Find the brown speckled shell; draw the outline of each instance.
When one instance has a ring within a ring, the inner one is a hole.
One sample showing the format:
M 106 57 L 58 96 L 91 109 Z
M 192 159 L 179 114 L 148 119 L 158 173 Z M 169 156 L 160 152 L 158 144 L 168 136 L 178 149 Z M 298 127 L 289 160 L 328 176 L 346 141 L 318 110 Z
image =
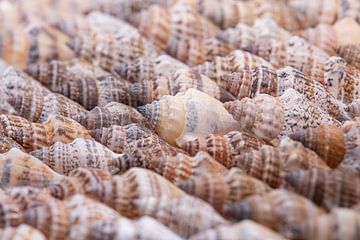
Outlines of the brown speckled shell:
M 357 68 L 360 69 L 360 44 L 349 44 L 347 45 L 341 45 L 336 48 L 336 50 L 337 54 L 343 58 L 350 64 L 351 64 Z

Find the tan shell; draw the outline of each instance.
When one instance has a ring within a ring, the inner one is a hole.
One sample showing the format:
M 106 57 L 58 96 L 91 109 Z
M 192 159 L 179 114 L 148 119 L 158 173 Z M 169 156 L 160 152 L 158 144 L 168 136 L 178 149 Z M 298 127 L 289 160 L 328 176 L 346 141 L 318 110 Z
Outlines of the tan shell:
M 0 135 L 0 153 L 4 153 L 8 152 L 11 148 L 17 148 L 22 151 L 25 152 L 25 150 L 22 146 L 12 139 L 12 138 Z
M 360 190 L 360 180 L 358 176 L 347 171 L 333 170 L 331 171 L 315 168 L 307 171 L 295 171 L 287 173 L 285 176 L 286 187 L 312 200 L 318 205 L 327 209 L 330 209 L 334 207 L 351 207 L 359 202 Z
M 249 219 L 258 222 L 258 223 L 273 229 L 292 239 L 293 235 L 297 233 L 292 231 L 295 227 L 303 222 L 312 220 L 312 219 L 325 213 L 326 212 L 320 209 L 310 201 L 305 198 L 298 195 L 282 189 L 279 189 L 260 195 L 251 196 L 243 201 L 232 204 L 225 209 L 226 213 L 238 220 Z
M 187 195 L 173 199 L 166 196 L 162 196 L 159 198 L 152 197 L 136 200 L 135 203 L 136 207 L 142 215 L 146 215 L 154 218 L 161 223 L 168 227 L 176 233 L 185 238 L 189 238 L 190 236 L 202 231 L 212 228 L 218 225 L 229 224 L 226 220 L 209 205 L 205 202 L 197 198 Z
M 1 200 L 0 205 L 0 209 L 2 213 L 2 217 L 0 223 L 1 228 L 11 227 L 15 227 L 22 223 L 23 219 L 23 213 L 21 208 L 17 203 L 17 202 L 12 199 L 9 198 L 9 197 L 5 197 L 7 198 Z M 2 237 L 1 235 L 0 233 L 0 237 Z
M 343 58 L 350 64 L 351 64 L 357 68 L 360 69 L 360 55 L 359 57 L 360 51 L 360 43 L 358 44 L 339 45 L 336 49 L 337 54 Z
M 1 164 L 1 177 L 2 175 L 1 187 L 3 189 L 15 186 L 26 185 L 35 186 L 40 187 L 49 185 L 52 181 L 61 180 L 63 176 L 55 172 L 48 167 L 43 163 L 37 159 L 23 152 L 16 148 L 12 148 L 11 150 L 4 154 L 0 154 Z
M 356 44 L 360 44 L 359 36 L 360 38 L 360 27 L 358 23 L 353 19 L 349 17 L 340 20 L 336 22 L 333 26 L 337 36 L 337 41 L 338 45 Z M 346 2 L 344 2 L 344 5 L 346 5 Z
M 194 89 L 189 89 L 184 93 L 180 93 L 175 96 L 165 96 L 159 100 L 147 105 L 137 108 L 143 116 L 150 121 L 153 129 L 164 139 L 171 144 L 181 146 L 182 143 L 200 137 L 205 136 L 210 133 L 217 133 L 219 134 L 238 129 L 236 122 L 230 114 L 225 109 L 220 102 L 204 93 L 198 91 Z M 209 120 L 208 116 L 212 116 L 213 117 Z
M 13 228 L 14 227 L 7 227 L 3 229 L 0 230 L 0 238 L 3 240 L 46 240 L 46 237 L 40 231 L 25 224 L 22 224 L 18 226 Z
M 360 118 L 359 120 L 358 118 L 353 121 L 345 122 L 342 127 L 345 136 L 345 140 L 346 152 L 345 157 L 343 161 L 340 165 L 339 167 L 357 173 L 359 173 L 360 171 L 359 161 L 358 160 L 360 156 Z
M 299 141 L 305 146 L 315 151 L 331 168 L 335 168 L 343 161 L 345 153 L 345 137 L 342 130 L 338 127 L 329 125 L 322 125 L 316 128 L 301 130 L 290 135 L 290 138 L 294 140 Z
M 346 110 L 352 118 L 360 117 L 360 100 L 358 99 L 355 100 L 351 102 L 351 103 L 347 105 Z
M 32 123 L 21 117 L 10 115 L 0 115 L 1 128 L 0 130 L 1 134 L 11 138 L 23 146 L 26 150 L 30 151 L 44 147 L 53 145 L 55 142 L 59 141 L 65 143 L 70 143 L 76 138 L 93 139 L 87 130 L 74 120 L 58 115 L 53 115 L 49 117 L 47 121 L 42 124 L 38 123 Z
M 220 240 L 235 239 L 241 236 L 241 239 L 248 240 L 260 240 L 264 239 L 281 240 L 286 240 L 281 235 L 262 225 L 249 220 L 245 220 L 238 223 L 231 225 L 222 225 L 215 228 L 204 231 L 191 237 L 190 240 Z
M 228 28 L 220 32 L 216 37 L 227 44 L 233 49 L 246 49 L 256 40 L 257 36 L 257 34 L 252 27 L 248 25 L 243 23 L 240 23 L 236 25 L 236 26 Z
M 210 174 L 210 173 L 184 181 L 183 181 L 178 184 L 181 189 L 190 194 L 206 201 L 213 205 L 216 209 L 220 210 L 224 206 L 232 203 L 237 202 L 249 196 L 256 194 L 261 194 L 270 191 L 270 187 L 262 182 L 252 177 L 246 175 L 241 172 L 240 169 L 232 168 L 228 173 L 222 174 Z
M 266 141 L 270 141 L 278 136 L 283 128 L 285 122 L 284 115 L 285 110 L 283 105 L 281 101 L 269 95 L 265 94 L 259 94 L 252 99 L 248 98 L 244 98 L 240 100 L 225 103 L 224 107 L 233 115 L 234 119 L 238 121 L 241 127 L 241 130 L 249 132 Z
M 214 159 L 226 167 L 230 168 L 237 165 L 235 161 L 236 156 L 241 155 L 245 153 L 254 149 L 259 149 L 262 145 L 266 144 L 266 142 L 247 133 L 243 132 L 232 131 L 224 135 L 217 135 L 211 134 L 203 138 L 198 138 L 191 141 L 186 142 L 180 147 L 188 153 L 193 156 L 200 151 L 204 151 L 211 155 Z

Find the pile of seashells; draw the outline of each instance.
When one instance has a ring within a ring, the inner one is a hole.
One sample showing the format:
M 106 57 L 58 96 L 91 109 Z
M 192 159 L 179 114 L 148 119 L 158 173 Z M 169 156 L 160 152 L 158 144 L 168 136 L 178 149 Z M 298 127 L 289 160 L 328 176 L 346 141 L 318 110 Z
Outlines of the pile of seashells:
M 286 239 L 313 240 L 339 239 L 350 240 L 360 239 L 360 0 L 59 0 L 0 0 L 0 174 L 0 240 L 115 239 L 175 240 L 180 239 L 205 240 L 282 240 Z

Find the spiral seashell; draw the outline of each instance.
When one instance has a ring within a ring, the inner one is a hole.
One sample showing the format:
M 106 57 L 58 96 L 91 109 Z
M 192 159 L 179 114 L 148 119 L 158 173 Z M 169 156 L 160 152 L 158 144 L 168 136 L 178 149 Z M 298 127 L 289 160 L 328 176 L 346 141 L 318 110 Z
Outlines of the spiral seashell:
M 25 152 L 26 152 L 24 148 L 11 138 L 4 136 L 0 135 L 0 153 L 4 153 L 8 152 L 11 148 L 17 148 L 22 151 Z
M 336 126 L 326 125 L 322 125 L 316 128 L 301 130 L 290 135 L 290 138 L 296 141 L 300 141 L 304 146 L 309 148 L 315 151 L 331 168 L 335 168 L 341 163 L 344 158 L 345 152 L 345 137 L 342 130 Z
M 31 186 L 44 187 L 50 184 L 53 181 L 60 180 L 64 177 L 55 172 L 48 167 L 43 163 L 37 159 L 23 152 L 16 148 L 12 148 L 11 150 L 6 153 L 0 154 L 1 164 L 1 175 L 2 179 L 0 183 L 2 189 L 3 189 L 15 186 L 27 185 Z
M 29 64 L 48 61 L 48 60 L 57 59 L 65 60 L 73 58 L 73 54 L 72 53 L 65 44 L 68 40 L 67 36 L 49 26 L 42 24 L 38 24 L 34 25 L 31 25 L 25 28 L 21 27 L 16 27 L 13 29 L 4 30 L 0 37 L 2 39 L 1 52 L 1 57 L 9 64 L 14 65 L 20 68 L 24 68 Z
M 141 57 L 155 57 L 157 54 L 155 48 L 141 36 L 121 36 L 117 37 L 116 35 L 99 31 L 91 31 L 91 32 L 72 39 L 67 44 L 74 52 L 75 55 L 81 59 L 91 62 L 94 66 L 99 66 L 105 70 L 110 72 L 116 76 L 120 76 L 119 71 L 121 72 L 123 68 L 123 64 L 131 64 L 135 62 L 135 60 Z
M 220 40 L 227 44 L 233 49 L 247 49 L 252 43 L 256 41 L 257 37 L 256 33 L 252 27 L 248 25 L 243 23 L 240 23 L 235 26 L 230 28 L 228 28 L 220 32 L 216 37 Z
M 360 70 L 354 67 L 349 64 L 347 64 L 345 60 L 339 57 L 332 57 L 325 63 L 326 67 L 324 76 L 325 84 L 327 89 L 335 98 L 346 104 L 352 103 L 351 102 L 360 98 Z
M 190 157 L 183 153 L 179 153 L 175 156 L 167 156 L 160 158 L 154 166 L 157 166 L 158 172 L 160 174 L 170 181 L 176 183 L 181 180 L 185 180 L 190 178 L 199 176 L 205 173 L 225 173 L 228 171 L 225 167 L 214 160 L 211 156 L 204 152 L 198 152 L 194 157 Z
M 351 117 L 353 118 L 360 117 L 360 100 L 358 99 L 355 100 L 351 102 L 351 103 L 347 105 L 346 110 Z
M 307 40 L 308 42 L 321 49 L 329 55 L 332 56 L 336 55 L 336 49 L 337 37 L 336 33 L 333 28 L 332 25 L 325 24 L 321 23 L 323 24 L 319 24 L 313 28 L 308 28 L 299 32 L 298 35 L 303 38 Z
M 345 105 L 334 97 L 323 85 L 315 81 L 312 81 L 299 71 L 291 67 L 288 67 L 277 70 L 277 73 L 279 81 L 279 94 L 282 96 L 287 89 L 292 88 L 304 96 L 315 105 L 324 111 L 328 112 L 330 115 L 338 120 L 343 121 L 349 118 L 348 114 L 345 109 Z
M 360 183 L 358 176 L 346 171 L 336 170 L 329 171 L 315 168 L 307 171 L 296 171 L 290 172 L 285 175 L 285 187 L 304 196 L 311 200 L 318 205 L 327 209 L 331 209 L 334 207 L 351 207 L 359 202 L 360 189 L 359 185 Z
M 359 215 L 356 211 L 350 209 L 344 208 L 334 208 L 329 214 L 317 216 L 317 217 L 308 221 L 304 222 L 302 226 L 299 228 L 298 233 L 296 237 L 298 239 L 320 240 L 339 237 L 346 239 L 351 239 L 356 240 L 359 236 L 358 228 L 360 220 Z
M 0 221 L 0 226 L 1 228 L 12 227 L 16 227 L 22 223 L 22 216 L 23 218 L 22 212 L 19 206 L 14 200 L 8 198 L 4 198 L 6 199 L 1 200 L 0 205 L 1 214 L 2 214 Z M 2 237 L 1 234 L 0 232 L 0 237 Z
M 7 227 L 3 229 L 0 230 L 0 238 L 3 240 L 46 240 L 46 238 L 40 231 L 25 224 L 22 224 L 17 227 Z
M 65 178 L 58 182 L 52 184 L 47 188 L 49 192 L 53 197 L 61 200 L 69 197 L 76 194 L 82 194 L 86 195 L 90 194 L 91 190 L 97 186 L 101 181 L 110 181 L 111 177 L 110 173 L 97 168 L 78 168 L 69 172 L 67 179 Z
M 342 127 L 344 133 L 345 139 L 345 143 L 346 151 L 344 159 L 340 165 L 339 168 L 343 168 L 352 172 L 358 173 L 360 170 L 359 162 L 358 160 L 360 156 L 360 122 L 358 118 L 357 118 L 353 121 L 345 122 Z
M 76 138 L 83 138 L 92 140 L 92 138 L 88 131 L 78 123 L 72 119 L 57 115 L 50 116 L 47 121 L 42 124 L 38 123 L 32 123 L 21 117 L 9 115 L 0 115 L 1 128 L 0 131 L 3 135 L 11 138 L 23 146 L 25 150 L 30 151 L 38 149 L 42 147 L 50 146 L 57 142 L 68 143 L 72 142 Z
M 135 200 L 151 197 L 159 198 L 161 196 L 167 196 L 170 198 L 177 198 L 184 195 L 184 192 L 164 178 L 157 174 L 149 170 L 138 168 L 132 168 L 120 176 L 115 176 L 109 181 L 103 181 L 89 191 L 91 196 L 111 207 L 123 216 L 130 217 L 130 218 L 139 216 L 139 211 L 135 205 Z
M 91 131 L 91 134 L 95 140 L 107 147 L 111 150 L 116 153 L 121 153 L 126 152 L 135 148 L 137 141 L 143 139 L 151 139 L 150 144 L 156 144 L 164 141 L 150 130 L 143 127 L 137 124 L 130 124 L 123 126 L 112 125 L 111 127 L 107 128 L 96 129 Z
M 8 197 L 17 204 L 18 208 L 20 209 L 22 213 L 28 209 L 38 206 L 38 205 L 53 199 L 50 195 L 47 188 L 39 188 L 28 186 L 17 186 L 11 188 L 7 190 Z
M 118 125 L 122 126 L 127 125 L 132 123 L 136 123 L 145 126 L 149 125 L 148 124 L 143 116 L 135 109 L 127 105 L 120 103 L 115 102 L 111 102 L 102 107 L 98 107 L 98 106 L 94 108 L 90 111 L 81 113 L 76 120 L 83 126 L 91 130 L 95 129 L 108 128 L 113 125 Z
M 193 156 L 200 151 L 205 151 L 217 161 L 223 165 L 228 168 L 235 166 L 236 162 L 234 161 L 235 157 L 242 154 L 255 149 L 259 149 L 262 145 L 266 144 L 266 142 L 247 133 L 243 132 L 232 131 L 224 135 L 217 135 L 211 134 L 203 138 L 198 138 L 191 141 L 186 142 L 180 147 L 188 153 Z
M 264 39 L 273 39 L 281 41 L 284 41 L 292 37 L 292 33 L 291 33 L 280 26 L 273 18 L 268 17 L 264 17 L 256 20 L 252 28 L 256 36 L 256 41 L 261 41 Z
M 360 50 L 360 44 L 350 44 L 346 45 L 341 45 L 336 48 L 336 51 L 339 56 L 343 58 L 350 64 L 351 64 L 357 68 L 360 69 L 360 56 L 359 58 Z
M 228 112 L 225 109 L 220 102 L 204 93 L 198 91 L 194 89 L 189 89 L 184 93 L 180 93 L 175 96 L 164 96 L 158 101 L 142 106 L 138 108 L 139 112 L 150 122 L 152 128 L 164 139 L 169 143 L 173 145 L 177 144 L 179 147 L 183 143 L 199 137 L 205 136 L 210 133 L 222 134 L 237 129 L 236 122 Z M 212 116 L 212 120 L 209 120 L 208 116 Z
M 173 199 L 163 196 L 159 198 L 152 197 L 136 200 L 135 204 L 143 216 L 144 215 L 152 217 L 172 230 L 180 236 L 188 239 L 190 236 L 202 231 L 212 228 L 218 225 L 224 225 L 229 223 L 209 205 L 201 200 L 191 196 L 186 195 L 181 197 Z M 197 224 L 193 224 L 195 220 Z
M 220 210 L 224 206 L 241 200 L 245 198 L 254 194 L 261 194 L 270 191 L 270 187 L 262 182 L 252 177 L 243 174 L 240 170 L 236 168 L 232 168 L 228 173 L 222 174 L 212 174 L 208 173 L 198 177 L 189 179 L 185 181 L 179 182 L 179 187 L 187 193 L 191 195 L 195 196 L 208 202 L 216 209 Z
M 294 228 L 303 222 L 309 221 L 325 213 L 326 212 L 320 209 L 310 201 L 305 198 L 298 195 L 282 189 L 279 189 L 260 195 L 251 196 L 244 200 L 233 204 L 225 208 L 226 213 L 238 220 L 249 219 L 275 230 L 288 237 L 292 238 L 294 234 Z M 273 218 L 277 219 L 275 222 Z
M 279 68 L 283 67 L 290 66 L 302 72 L 306 75 L 312 79 L 321 83 L 325 82 L 323 79 L 324 69 L 322 65 L 330 56 L 324 52 L 316 47 L 310 44 L 300 37 L 295 36 L 285 41 L 277 41 L 273 39 L 265 40 L 255 43 L 251 46 L 247 50 L 254 54 L 259 56 L 270 62 L 275 68 Z
M 55 200 L 51 200 L 46 202 L 43 202 L 39 205 L 29 209 L 25 210 L 23 219 L 25 223 L 39 230 L 49 239 L 62 239 L 68 237 L 71 224 L 69 220 L 69 216 L 70 210 L 66 208 L 64 204 Z
M 235 239 L 239 236 L 245 240 L 257 240 L 266 239 L 281 240 L 285 240 L 285 238 L 268 228 L 249 220 L 245 220 L 238 223 L 231 225 L 221 225 L 215 228 L 204 231 L 191 237 L 190 240 L 220 240 Z
M 238 121 L 242 130 L 249 132 L 264 140 L 269 141 L 277 137 L 280 133 L 283 127 L 285 122 L 284 113 L 285 112 L 284 107 L 281 101 L 269 95 L 265 94 L 259 94 L 252 99 L 248 98 L 244 98 L 240 100 L 225 103 L 224 107 L 233 115 L 234 119 Z

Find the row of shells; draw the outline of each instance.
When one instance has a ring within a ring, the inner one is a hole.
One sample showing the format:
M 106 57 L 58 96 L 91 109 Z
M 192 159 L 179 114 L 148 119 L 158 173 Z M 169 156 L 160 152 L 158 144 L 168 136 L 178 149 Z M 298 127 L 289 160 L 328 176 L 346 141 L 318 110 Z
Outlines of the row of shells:
M 0 0 L 0 239 L 8 240 L 39 239 L 130 239 L 165 240 L 192 239 L 256 240 L 315 239 L 360 239 L 360 209 L 360 3 L 355 0 L 109 0 Z

